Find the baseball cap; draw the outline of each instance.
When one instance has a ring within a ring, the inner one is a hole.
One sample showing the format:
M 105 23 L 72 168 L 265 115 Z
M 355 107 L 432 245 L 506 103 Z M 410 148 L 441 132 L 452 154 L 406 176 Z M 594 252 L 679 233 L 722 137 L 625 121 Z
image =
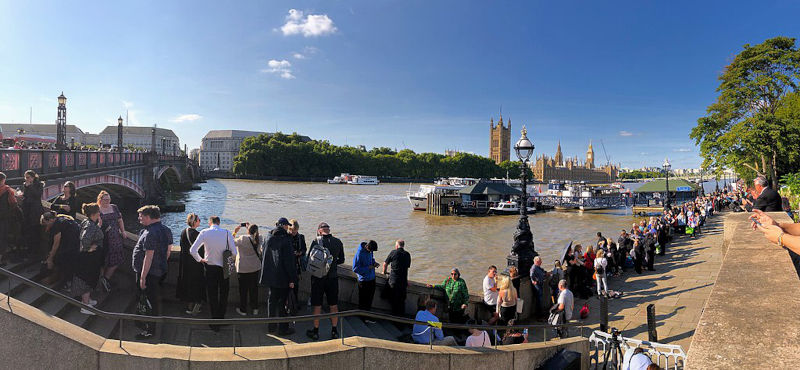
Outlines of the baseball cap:
M 322 222 L 318 225 L 318 229 L 327 228 L 329 228 L 329 225 L 327 223 L 323 222 Z
M 280 217 L 282 218 L 279 218 L 276 224 L 278 226 L 286 226 L 291 225 L 288 220 L 284 217 Z

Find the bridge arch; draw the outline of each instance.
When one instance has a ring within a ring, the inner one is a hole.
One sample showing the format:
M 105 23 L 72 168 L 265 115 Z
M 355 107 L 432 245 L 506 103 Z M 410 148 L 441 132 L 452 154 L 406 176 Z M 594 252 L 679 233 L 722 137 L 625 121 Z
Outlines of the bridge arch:
M 115 175 L 98 175 L 80 178 L 71 181 L 76 185 L 77 192 L 80 196 L 81 189 L 96 188 L 98 193 L 102 189 L 111 189 L 120 195 L 132 196 L 140 199 L 145 197 L 144 189 L 133 181 L 126 178 Z M 43 200 L 52 200 L 63 193 L 63 182 L 59 182 L 45 187 L 42 196 Z
M 172 165 L 168 165 L 160 168 L 156 175 L 156 180 L 161 181 L 165 179 L 173 180 L 177 180 L 178 184 L 183 182 L 183 177 L 181 173 L 178 168 Z M 167 176 L 166 179 L 165 175 Z

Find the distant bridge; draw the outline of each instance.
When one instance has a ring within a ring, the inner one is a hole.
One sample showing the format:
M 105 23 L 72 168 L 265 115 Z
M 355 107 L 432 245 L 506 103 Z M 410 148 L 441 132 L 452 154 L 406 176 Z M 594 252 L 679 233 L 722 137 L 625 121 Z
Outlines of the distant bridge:
M 159 155 L 153 152 L 143 153 L 129 153 L 94 151 L 76 151 L 0 149 L 0 170 L 6 174 L 8 184 L 12 186 L 21 185 L 24 180 L 24 172 L 29 169 L 37 172 L 45 184 L 42 200 L 50 200 L 62 194 L 63 183 L 67 181 L 75 182 L 76 188 L 91 190 L 95 193 L 105 189 L 116 198 L 137 199 L 142 203 L 155 204 L 163 204 L 166 188 L 184 188 L 200 180 L 199 168 L 185 156 Z

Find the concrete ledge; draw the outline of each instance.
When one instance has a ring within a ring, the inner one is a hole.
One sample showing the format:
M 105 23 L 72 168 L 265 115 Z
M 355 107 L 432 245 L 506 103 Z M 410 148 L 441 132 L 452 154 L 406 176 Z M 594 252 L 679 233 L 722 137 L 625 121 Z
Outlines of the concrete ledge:
M 60 369 L 135 369 L 164 368 L 168 369 L 215 368 L 312 369 L 393 369 L 420 368 L 455 369 L 492 367 L 522 369 L 535 368 L 563 348 L 583 353 L 582 369 L 588 369 L 589 344 L 587 339 L 579 337 L 540 343 L 501 346 L 496 349 L 479 349 L 459 347 L 429 346 L 350 336 L 344 340 L 332 340 L 313 343 L 255 347 L 224 348 L 205 348 L 128 342 L 106 339 L 12 298 L 8 306 L 5 295 L 0 294 L 0 361 L 4 368 L 21 369 L 55 368 Z
M 762 369 L 795 368 L 800 361 L 798 342 L 800 338 L 800 321 L 796 313 L 800 307 L 800 284 L 787 251 L 766 240 L 761 232 L 750 230 L 747 212 L 726 215 L 724 237 L 728 247 L 716 282 L 699 322 L 688 352 L 687 368 L 708 369 Z M 785 213 L 778 212 L 769 214 L 781 223 L 790 221 Z

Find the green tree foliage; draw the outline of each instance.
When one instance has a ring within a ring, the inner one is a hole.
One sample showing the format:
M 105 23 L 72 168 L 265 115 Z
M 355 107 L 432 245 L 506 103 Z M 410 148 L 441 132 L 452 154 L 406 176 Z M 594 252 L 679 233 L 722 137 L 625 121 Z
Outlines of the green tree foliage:
M 242 175 L 307 177 L 332 177 L 344 172 L 356 174 L 374 175 L 381 177 L 401 177 L 427 179 L 442 177 L 473 177 L 478 178 L 505 177 L 507 169 L 511 177 L 520 177 L 519 162 L 505 162 L 500 165 L 495 164 L 491 159 L 467 153 L 459 153 L 452 157 L 431 153 L 417 153 L 407 149 L 396 152 L 389 148 L 374 148 L 368 151 L 353 147 L 332 145 L 327 141 L 302 141 L 301 136 L 295 133 L 288 135 L 278 133 L 274 135 L 262 135 L 245 139 L 241 145 L 239 153 L 234 159 L 233 172 Z
M 634 170 L 629 172 L 621 173 L 618 175 L 618 179 L 622 180 L 629 179 L 639 179 L 656 178 L 660 178 L 665 176 L 663 172 L 653 171 L 648 171 Z
M 699 118 L 697 126 L 691 131 L 690 137 L 700 145 L 701 155 L 704 159 L 703 166 L 719 174 L 725 168 L 732 168 L 748 180 L 758 174 L 766 174 L 777 188 L 778 173 L 786 173 L 800 168 L 800 159 L 795 147 L 800 134 L 800 105 L 797 94 L 800 75 L 800 52 L 795 45 L 795 38 L 775 37 L 755 46 L 747 45 L 724 70 L 720 76 L 719 95 L 716 102 L 707 107 L 707 116 Z

